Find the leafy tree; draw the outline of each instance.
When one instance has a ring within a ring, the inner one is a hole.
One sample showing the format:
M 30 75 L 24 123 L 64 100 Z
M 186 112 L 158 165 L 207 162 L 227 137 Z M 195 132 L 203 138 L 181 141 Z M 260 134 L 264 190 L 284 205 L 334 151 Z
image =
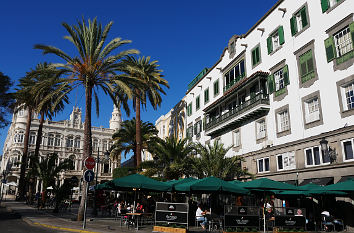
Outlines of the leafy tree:
M 241 164 L 243 158 L 239 156 L 234 156 L 229 158 L 225 156 L 228 151 L 232 147 L 225 148 L 223 143 L 220 143 L 219 140 L 215 140 L 213 144 L 202 145 L 199 142 L 196 146 L 196 151 L 198 156 L 194 158 L 194 164 L 193 162 L 194 169 L 194 173 L 198 178 L 202 178 L 210 176 L 214 176 L 223 179 L 232 179 L 236 177 L 239 178 L 245 175 L 250 175 L 247 170 L 242 169 Z
M 136 157 L 136 120 L 134 117 L 133 119 L 124 121 L 121 126 L 121 129 L 114 133 L 112 137 L 114 144 L 112 145 L 111 152 L 112 157 L 120 163 L 122 153 L 125 157 L 129 152 L 134 152 L 134 157 Z M 158 131 L 152 123 L 146 122 L 141 122 L 141 129 L 142 149 L 148 150 L 154 146 L 159 139 L 157 136 Z
M 15 101 L 13 96 L 9 91 L 12 85 L 11 79 L 7 76 L 0 72 L 0 128 L 4 128 L 6 126 L 10 123 L 6 118 L 6 115 L 12 111 L 12 107 Z
M 61 85 L 61 81 L 60 78 L 61 72 L 53 67 L 47 63 L 39 63 L 34 70 L 28 73 L 28 78 L 32 79 L 33 82 L 28 82 L 26 88 L 30 89 L 34 98 L 35 106 L 35 111 L 40 114 L 40 119 L 37 134 L 34 156 L 39 157 L 39 152 L 40 146 L 42 139 L 42 131 L 45 117 L 51 120 L 53 116 L 64 109 L 65 104 L 70 103 L 66 92 L 71 89 L 69 86 Z M 32 201 L 32 192 L 34 177 L 29 178 L 29 200 Z
M 193 165 L 192 164 L 193 160 L 192 155 L 195 149 L 192 144 L 188 143 L 188 139 L 180 139 L 173 137 L 168 137 L 153 146 L 150 152 L 154 155 L 154 160 L 150 161 L 146 161 L 142 162 L 142 168 L 146 169 L 143 173 L 148 176 L 153 176 L 157 175 L 163 177 L 163 179 L 168 180 L 181 178 L 183 175 L 188 177 L 192 173 L 193 169 Z
M 66 63 L 54 65 L 67 74 L 66 80 L 63 80 L 64 84 L 69 84 L 72 89 L 82 86 L 85 91 L 85 114 L 84 133 L 83 160 L 92 154 L 91 112 L 92 102 L 92 98 L 95 97 L 96 109 L 96 114 L 99 115 L 99 99 L 96 90 L 101 89 L 110 96 L 114 103 L 118 106 L 116 96 L 114 92 L 118 89 L 123 91 L 130 99 L 132 96 L 132 91 L 130 87 L 130 78 L 116 75 L 116 71 L 125 67 L 120 63 L 121 59 L 128 55 L 137 53 L 137 50 L 132 49 L 113 54 L 122 45 L 130 43 L 131 41 L 118 38 L 113 39 L 105 45 L 106 39 L 113 23 L 109 22 L 104 28 L 96 19 L 88 20 L 87 24 L 84 19 L 75 25 L 71 26 L 66 23 L 62 24 L 70 36 L 63 37 L 73 44 L 77 51 L 77 55 L 72 57 L 60 49 L 53 46 L 41 45 L 42 44 L 35 45 L 35 49 L 41 49 L 44 54 L 53 54 L 63 59 Z M 83 218 L 84 208 L 84 204 L 87 199 L 85 191 L 82 196 L 77 218 L 80 222 Z M 84 183 L 84 189 L 86 189 L 86 183 Z
M 162 73 L 161 75 L 162 70 L 160 70 L 156 60 L 150 62 L 150 57 L 146 57 L 136 58 L 132 56 L 128 56 L 122 61 L 125 66 L 122 70 L 130 78 L 139 80 L 145 85 L 135 86 L 134 89 L 134 102 L 136 114 L 136 145 L 135 154 L 136 166 L 139 167 L 141 162 L 142 139 L 141 124 L 141 120 L 140 105 L 146 106 L 148 100 L 155 110 L 160 105 L 162 101 L 161 94 L 165 94 L 165 92 L 161 86 L 169 87 L 168 82 L 164 79 Z
M 58 162 L 58 155 L 55 153 L 51 153 L 41 159 L 41 160 L 37 157 L 34 156 L 30 158 L 33 162 L 33 166 L 30 170 L 29 172 L 29 176 L 36 176 L 42 183 L 43 190 L 42 191 L 42 204 L 43 206 L 46 200 L 46 192 L 48 187 L 51 186 L 55 187 L 56 186 L 56 182 L 57 180 L 58 182 L 60 173 L 64 171 L 73 169 L 72 160 L 67 158 L 63 161 Z
M 23 154 L 21 158 L 20 172 L 19 187 L 18 186 L 19 198 L 20 200 L 24 200 L 26 184 L 25 181 L 25 173 L 27 165 L 28 155 L 29 136 L 32 118 L 32 114 L 36 106 L 33 93 L 30 87 L 34 85 L 34 82 L 27 73 L 27 75 L 19 80 L 19 83 L 15 93 L 14 94 L 16 101 L 16 107 L 15 112 L 23 108 L 27 110 L 27 116 L 25 133 L 24 142 Z

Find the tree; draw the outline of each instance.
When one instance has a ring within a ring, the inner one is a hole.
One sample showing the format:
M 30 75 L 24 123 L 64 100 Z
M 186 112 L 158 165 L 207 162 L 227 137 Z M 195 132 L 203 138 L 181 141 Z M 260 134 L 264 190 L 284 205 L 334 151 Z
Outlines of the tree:
M 198 178 L 202 178 L 210 176 L 214 176 L 223 179 L 230 179 L 239 178 L 245 175 L 251 175 L 244 169 L 242 169 L 241 164 L 243 158 L 239 156 L 234 156 L 229 158 L 225 157 L 226 153 L 231 149 L 231 147 L 225 148 L 223 143 L 220 143 L 219 140 L 215 140 L 213 144 L 202 145 L 199 142 L 196 146 L 196 151 L 199 156 L 194 158 L 194 173 Z
M 0 72 L 0 128 L 4 128 L 6 126 L 10 123 L 6 118 L 6 115 L 12 111 L 12 107 L 15 101 L 13 96 L 9 91 L 12 85 L 11 79 L 7 76 Z
M 146 161 L 142 162 L 142 168 L 146 169 L 144 172 L 145 175 L 150 176 L 158 175 L 159 176 L 166 180 L 177 179 L 181 178 L 183 175 L 188 177 L 192 171 L 193 167 L 192 166 L 193 159 L 191 156 L 195 150 L 194 145 L 188 143 L 188 139 L 180 139 L 173 137 L 168 137 L 164 139 L 166 140 L 161 140 L 150 149 L 155 159 L 151 161 Z
M 132 151 L 134 155 L 132 156 L 136 157 L 136 120 L 134 117 L 133 119 L 124 121 L 122 124 L 121 129 L 114 133 L 112 137 L 114 143 L 111 148 L 111 156 L 120 163 L 122 153 L 125 156 Z M 146 122 L 142 122 L 141 127 L 142 149 L 149 150 L 154 146 L 159 139 L 157 136 L 158 131 L 152 123 Z
M 132 56 L 127 56 L 122 62 L 126 65 L 122 70 L 128 77 L 139 80 L 145 85 L 141 86 L 135 86 L 134 91 L 134 102 L 136 114 L 136 145 L 135 154 L 136 166 L 139 167 L 141 162 L 142 139 L 142 135 L 140 122 L 140 105 L 146 106 L 147 101 L 148 99 L 151 104 L 155 111 L 162 101 L 161 94 L 165 94 L 165 92 L 162 88 L 162 86 L 169 87 L 168 82 L 164 79 L 162 73 L 161 75 L 162 70 L 158 69 L 159 65 L 158 65 L 156 60 L 150 62 L 150 57 L 142 57 L 137 59 Z
M 39 157 L 32 156 L 30 160 L 33 160 L 33 166 L 30 170 L 28 174 L 30 176 L 36 176 L 42 183 L 43 190 L 42 191 L 42 207 L 46 201 L 46 191 L 49 186 L 56 187 L 56 183 L 59 179 L 60 173 L 67 170 L 73 169 L 72 160 L 67 158 L 59 162 L 57 153 L 50 153 L 40 160 Z
M 27 109 L 27 117 L 25 133 L 24 142 L 23 154 L 21 160 L 20 171 L 20 175 L 18 191 L 19 197 L 20 200 L 24 200 L 26 184 L 25 181 L 25 175 L 27 164 L 28 157 L 28 153 L 29 137 L 33 111 L 35 108 L 35 103 L 33 94 L 30 87 L 34 85 L 34 82 L 27 73 L 27 75 L 19 80 L 17 91 L 14 95 L 16 100 L 16 107 L 15 112 L 22 108 Z
M 54 65 L 67 74 L 66 80 L 64 80 L 64 84 L 69 84 L 72 89 L 82 86 L 85 91 L 85 114 L 84 131 L 83 160 L 92 155 L 91 111 L 93 95 L 94 96 L 96 105 L 96 114 L 99 115 L 99 99 L 97 93 L 97 89 L 101 89 L 110 96 L 114 103 L 118 106 L 116 97 L 113 92 L 118 88 L 127 94 L 130 99 L 132 96 L 132 91 L 129 86 L 129 78 L 116 75 L 117 70 L 122 69 L 121 59 L 128 55 L 138 53 L 133 49 L 122 51 L 113 55 L 111 54 L 122 45 L 130 43 L 132 41 L 115 38 L 105 45 L 106 39 L 113 23 L 109 22 L 104 28 L 96 19 L 90 20 L 86 23 L 84 19 L 76 25 L 71 26 L 66 23 L 62 24 L 70 36 L 63 37 L 72 43 L 77 50 L 78 55 L 72 57 L 60 49 L 52 46 L 37 44 L 34 48 L 43 50 L 43 54 L 53 54 L 63 59 L 67 63 Z M 79 208 L 77 219 L 83 221 L 84 205 L 87 197 L 85 192 L 83 192 Z M 86 188 L 87 183 L 84 183 L 84 191 Z
M 39 157 L 39 152 L 40 146 L 42 139 L 42 131 L 45 117 L 51 120 L 53 116 L 64 109 L 65 104 L 69 104 L 67 93 L 70 88 L 68 85 L 61 85 L 61 81 L 60 78 L 61 72 L 50 65 L 52 64 L 44 63 L 39 63 L 34 70 L 28 73 L 28 77 L 34 82 L 28 82 L 28 84 L 34 98 L 35 106 L 35 111 L 40 114 L 40 118 L 35 147 L 34 157 Z M 32 201 L 32 189 L 34 177 L 30 177 L 29 182 L 29 200 Z

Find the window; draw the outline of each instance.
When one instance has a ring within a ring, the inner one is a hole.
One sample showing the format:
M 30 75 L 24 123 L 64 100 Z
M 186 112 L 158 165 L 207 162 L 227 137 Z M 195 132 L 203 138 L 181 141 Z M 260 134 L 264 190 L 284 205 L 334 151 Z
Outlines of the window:
M 260 47 L 259 45 L 257 46 L 251 51 L 252 57 L 252 66 L 255 66 L 260 63 L 261 59 L 260 52 Z
M 218 95 L 219 93 L 219 80 L 216 80 L 213 85 L 213 90 L 214 88 L 213 93 L 214 91 L 214 97 Z
M 50 146 L 54 146 L 54 134 L 50 133 L 48 136 L 48 140 L 47 145 Z
M 327 164 L 330 162 L 330 159 L 328 155 L 323 154 L 320 152 L 320 148 L 318 146 L 306 149 L 305 150 L 305 155 L 306 165 L 309 166 L 315 166 Z
M 320 119 L 319 101 L 318 97 L 316 97 L 307 101 L 305 101 L 305 121 L 306 123 L 310 123 L 316 121 Z
M 204 102 L 205 104 L 209 102 L 209 88 L 207 88 L 204 92 Z
M 72 166 L 72 170 L 77 170 L 76 167 L 76 159 L 75 155 L 70 155 L 69 158 L 71 160 Z
M 338 4 L 340 2 L 345 1 L 343 0 L 321 0 L 321 4 L 322 10 L 323 13 L 327 11 L 328 9 L 332 8 Z
M 200 96 L 197 96 L 196 99 L 196 112 L 200 107 Z
M 261 139 L 266 137 L 266 123 L 264 119 L 263 120 L 256 122 L 256 130 L 257 134 L 256 137 L 257 139 Z
M 92 148 L 93 146 L 93 151 L 97 151 L 98 149 L 98 139 L 94 139 L 93 141 L 93 145 Z
M 197 121 L 194 125 L 194 134 L 198 137 L 200 137 L 200 134 L 202 130 L 202 120 Z
M 226 91 L 227 90 L 244 77 L 245 77 L 245 63 L 243 58 L 240 62 L 239 62 L 231 69 L 225 74 L 225 86 L 224 90 Z
M 315 77 L 314 64 L 312 52 L 312 50 L 310 50 L 306 52 L 299 57 L 300 66 L 300 70 L 301 82 L 304 83 L 309 80 Z
M 193 126 L 189 126 L 187 130 L 187 138 L 192 138 L 193 136 Z
M 80 148 L 80 137 L 76 137 L 74 143 L 74 147 L 76 148 Z
M 350 23 L 352 24 L 346 26 L 325 40 L 325 46 L 327 58 L 327 62 L 329 62 L 335 59 L 336 59 L 336 64 L 338 65 L 345 62 L 350 59 L 354 57 L 353 43 L 354 31 L 354 22 Z
M 343 157 L 344 155 L 343 160 L 346 161 L 350 161 L 354 160 L 353 151 L 353 145 L 354 139 L 349 139 L 351 140 L 347 140 L 342 142 L 343 146 L 342 145 L 343 151 Z
M 237 130 L 233 132 L 233 146 L 235 147 L 239 147 L 241 144 L 241 139 L 240 130 Z
M 14 138 L 14 142 L 17 143 L 23 143 L 24 139 L 24 131 L 17 131 L 15 134 Z
M 286 131 L 290 129 L 289 118 L 288 110 L 281 112 L 277 114 L 278 116 L 278 132 L 282 132 Z
M 110 173 L 110 163 L 108 162 L 106 163 L 104 163 L 103 166 L 103 173 Z
M 279 48 L 280 50 L 281 45 L 285 43 L 284 37 L 284 33 L 283 26 L 280 26 L 276 31 L 267 38 L 267 44 L 268 54 L 270 54 L 274 51 L 277 51 Z
M 285 86 L 286 86 L 290 84 L 289 78 L 289 74 L 288 67 L 286 64 L 284 67 L 278 70 L 273 74 L 268 76 L 268 84 L 269 94 L 273 93 L 275 90 L 275 95 L 277 96 L 281 94 L 285 93 Z
M 24 110 L 22 107 L 18 112 L 18 116 L 20 117 L 24 116 Z
M 74 144 L 74 140 L 73 136 L 68 136 L 66 140 L 66 147 L 71 148 L 72 148 Z
M 30 132 L 29 140 L 29 144 L 34 145 L 36 142 L 36 133 L 34 132 Z
M 59 147 L 61 146 L 61 135 L 60 134 L 56 134 L 55 137 L 54 142 L 54 146 Z
M 344 99 L 345 106 L 345 110 L 349 110 L 354 109 L 354 82 L 351 83 L 343 87 L 344 94 L 345 100 Z
M 108 146 L 107 142 L 108 141 L 104 140 L 102 142 L 103 147 L 102 145 L 102 150 L 105 151 L 109 149 Z
M 258 173 L 268 172 L 270 171 L 269 166 L 269 158 L 260 158 L 262 159 L 258 159 L 257 162 Z
M 296 35 L 297 33 L 302 31 L 304 29 L 309 25 L 308 23 L 307 10 L 306 6 L 304 7 L 296 13 L 294 15 L 290 20 L 290 23 L 292 36 Z
M 187 116 L 191 116 L 192 114 L 192 103 L 189 103 L 187 106 Z
M 277 155 L 277 161 L 278 171 L 285 170 L 295 169 L 296 167 L 295 157 L 295 153 L 293 152 L 289 152 L 279 155 Z

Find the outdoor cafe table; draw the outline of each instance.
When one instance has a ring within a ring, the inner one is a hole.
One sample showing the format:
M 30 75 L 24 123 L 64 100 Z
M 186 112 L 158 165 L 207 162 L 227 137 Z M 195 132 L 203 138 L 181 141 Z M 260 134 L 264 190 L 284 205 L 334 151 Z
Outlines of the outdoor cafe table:
M 138 230 L 139 230 L 139 218 L 141 222 L 141 217 L 144 216 L 148 216 L 153 214 L 151 213 L 126 213 L 125 215 L 129 216 L 133 218 L 135 222 L 135 229 Z

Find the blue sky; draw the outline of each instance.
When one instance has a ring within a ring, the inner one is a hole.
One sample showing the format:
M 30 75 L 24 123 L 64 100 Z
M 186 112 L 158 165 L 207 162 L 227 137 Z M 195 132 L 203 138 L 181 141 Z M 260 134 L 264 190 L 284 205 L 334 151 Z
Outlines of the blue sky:
M 143 56 L 149 56 L 158 61 L 165 77 L 169 82 L 170 86 L 160 108 L 155 112 L 149 106 L 142 114 L 142 120 L 154 122 L 161 115 L 166 113 L 184 96 L 188 84 L 203 68 L 212 66 L 217 61 L 232 35 L 245 33 L 275 4 L 276 0 L 220 0 L 216 1 L 204 0 L 190 0 L 168 1 L 164 0 L 110 1 L 73 0 L 49 1 L 38 0 L 34 1 L 2 1 L 0 20 L 1 24 L 0 51 L 0 71 L 9 76 L 16 84 L 18 79 L 40 62 L 62 62 L 61 60 L 50 55 L 42 55 L 40 51 L 33 49 L 34 44 L 42 44 L 53 45 L 62 49 L 73 56 L 76 52 L 71 44 L 62 38 L 67 34 L 61 23 L 75 24 L 83 15 L 86 19 L 96 17 L 104 25 L 110 21 L 114 21 L 108 40 L 117 37 L 132 40 L 132 44 L 122 47 L 122 49 L 134 48 L 139 50 Z M 96 116 L 94 108 L 92 112 L 92 125 L 108 127 L 112 109 L 112 103 L 108 96 L 104 96 L 101 92 L 100 117 Z M 70 103 L 63 112 L 57 115 L 55 120 L 67 119 L 74 104 L 78 105 L 84 111 L 84 98 L 83 93 L 80 89 L 73 92 L 70 96 Z M 6 137 L 8 128 L 0 129 L 0 148 L 2 148 Z M 131 118 L 136 113 L 132 111 Z

